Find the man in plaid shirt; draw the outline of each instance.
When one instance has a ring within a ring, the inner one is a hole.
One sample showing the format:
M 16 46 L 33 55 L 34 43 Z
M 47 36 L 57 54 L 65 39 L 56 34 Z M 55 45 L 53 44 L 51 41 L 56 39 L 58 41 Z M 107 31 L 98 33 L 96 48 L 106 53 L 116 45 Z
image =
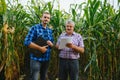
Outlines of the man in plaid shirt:
M 80 56 L 79 54 L 82 53 L 84 53 L 84 46 L 83 39 L 81 35 L 75 32 L 74 33 L 74 29 L 75 23 L 71 20 L 67 20 L 65 26 L 66 24 L 66 32 L 65 32 L 60 35 L 56 44 L 56 48 L 57 48 L 60 50 L 59 57 L 60 58 L 59 63 L 59 80 L 68 80 L 68 75 L 70 79 L 71 80 L 78 80 L 79 74 L 79 62 L 78 60 Z M 62 38 L 70 38 L 72 39 L 70 43 L 66 43 L 65 46 L 66 44 L 66 48 L 60 49 L 59 49 L 60 43 Z
M 31 80 L 38 80 L 39 76 L 39 72 L 40 74 L 40 80 L 47 80 L 45 79 L 47 74 L 49 64 L 50 56 L 51 48 L 53 45 L 53 38 L 52 31 L 49 27 L 48 29 L 47 23 L 48 24 L 50 20 L 50 14 L 48 12 L 44 12 L 41 18 L 41 21 L 43 21 L 39 24 L 35 24 L 37 25 L 32 26 L 26 37 L 24 42 L 25 46 L 29 46 L 27 47 L 32 48 L 38 50 L 43 53 L 43 55 L 39 57 L 35 57 L 35 55 L 31 53 L 30 54 L 30 62 L 31 76 Z M 47 41 L 47 45 L 45 46 L 40 46 L 34 43 L 34 41 L 40 36 Z

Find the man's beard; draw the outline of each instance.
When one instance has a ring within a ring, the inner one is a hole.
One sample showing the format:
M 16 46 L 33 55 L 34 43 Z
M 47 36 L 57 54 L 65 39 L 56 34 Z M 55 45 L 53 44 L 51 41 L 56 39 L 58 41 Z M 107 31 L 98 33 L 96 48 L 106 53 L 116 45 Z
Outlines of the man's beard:
M 47 24 L 48 24 L 48 21 L 45 21 L 42 23 Z

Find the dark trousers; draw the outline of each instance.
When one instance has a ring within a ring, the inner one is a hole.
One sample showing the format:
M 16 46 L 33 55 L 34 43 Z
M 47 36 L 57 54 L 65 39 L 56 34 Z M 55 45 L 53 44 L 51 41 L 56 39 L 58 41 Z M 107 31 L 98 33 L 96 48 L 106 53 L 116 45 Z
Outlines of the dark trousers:
M 60 58 L 59 63 L 59 80 L 69 80 L 67 79 L 72 80 L 78 80 L 79 70 L 79 61 L 76 59 L 64 59 Z M 69 77 L 69 78 L 68 79 L 68 77 Z

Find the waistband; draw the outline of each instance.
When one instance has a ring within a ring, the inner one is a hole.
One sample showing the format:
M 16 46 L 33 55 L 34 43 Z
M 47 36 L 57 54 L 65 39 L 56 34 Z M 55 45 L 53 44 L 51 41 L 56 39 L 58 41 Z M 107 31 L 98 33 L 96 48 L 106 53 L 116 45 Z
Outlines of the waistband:
M 67 58 L 60 58 L 58 59 L 65 60 L 77 60 L 79 59 L 75 59 Z

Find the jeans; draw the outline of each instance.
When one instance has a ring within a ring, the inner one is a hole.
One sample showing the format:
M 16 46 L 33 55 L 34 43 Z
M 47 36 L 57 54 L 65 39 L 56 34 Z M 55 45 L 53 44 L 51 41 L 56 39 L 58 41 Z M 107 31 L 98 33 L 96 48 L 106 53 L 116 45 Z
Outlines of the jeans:
M 41 61 L 30 60 L 30 67 L 31 73 L 30 74 L 31 76 L 30 77 L 31 79 L 29 80 L 38 80 L 40 78 L 40 80 L 46 80 L 46 77 L 48 69 L 49 61 L 39 62 Z M 39 76 L 40 74 L 40 77 Z
M 79 61 L 76 59 L 71 60 L 73 59 L 61 59 L 60 57 L 59 66 L 59 80 L 69 80 L 67 79 L 72 80 L 78 80 L 79 70 Z M 69 78 L 68 79 L 68 77 L 69 77 Z

